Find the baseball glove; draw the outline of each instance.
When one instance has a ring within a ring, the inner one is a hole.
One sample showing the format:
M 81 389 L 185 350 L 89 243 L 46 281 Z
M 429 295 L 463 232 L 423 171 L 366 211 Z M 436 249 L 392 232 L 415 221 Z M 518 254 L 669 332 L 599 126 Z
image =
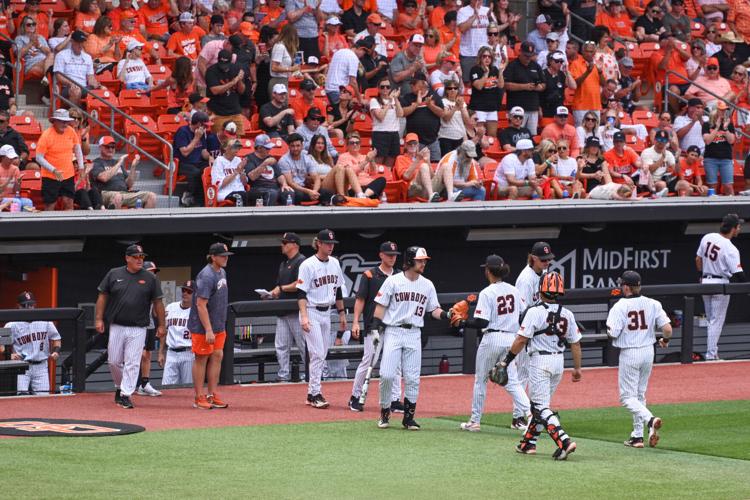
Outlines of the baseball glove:
M 507 366 L 502 365 L 502 362 L 498 362 L 490 371 L 489 376 L 490 380 L 495 383 L 501 386 L 505 386 L 508 382 L 508 377 Z
M 462 321 L 466 321 L 469 316 L 469 303 L 465 300 L 461 300 L 453 305 L 450 309 L 450 322 L 453 327 L 458 327 Z

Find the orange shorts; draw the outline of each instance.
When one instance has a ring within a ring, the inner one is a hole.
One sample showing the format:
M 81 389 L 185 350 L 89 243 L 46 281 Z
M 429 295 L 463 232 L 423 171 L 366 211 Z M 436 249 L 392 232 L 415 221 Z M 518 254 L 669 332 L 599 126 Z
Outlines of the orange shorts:
M 192 352 L 198 355 L 209 355 L 216 350 L 223 350 L 226 337 L 226 332 L 214 332 L 215 339 L 213 344 L 206 343 L 205 334 L 191 333 L 192 345 Z

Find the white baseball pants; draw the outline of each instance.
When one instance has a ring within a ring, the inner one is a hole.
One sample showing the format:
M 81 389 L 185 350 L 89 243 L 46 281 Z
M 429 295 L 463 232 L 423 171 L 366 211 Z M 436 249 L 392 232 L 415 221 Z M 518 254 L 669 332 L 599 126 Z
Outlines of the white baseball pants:
M 334 360 L 329 360 L 325 362 L 324 378 L 340 379 L 344 379 L 348 377 L 347 372 L 349 361 L 345 359 L 338 359 Z M 334 346 L 337 336 L 338 326 L 330 328 L 328 348 Z M 334 321 L 333 325 L 338 325 L 338 315 L 337 315 Z M 342 341 L 346 341 L 347 336 L 345 335 Z
M 190 349 L 180 352 L 175 352 L 168 349 L 166 354 L 166 358 L 162 380 L 162 385 L 192 384 L 192 368 L 195 357 Z
M 383 339 L 382 356 L 380 370 L 379 397 L 381 408 L 389 408 L 392 402 L 392 395 L 394 391 L 394 385 L 399 384 L 398 370 L 400 365 L 405 383 L 405 398 L 414 404 L 418 400 L 421 365 L 421 331 L 418 327 L 410 330 L 397 327 L 387 327 Z
M 277 375 L 278 380 L 283 381 L 289 381 L 291 376 L 290 373 L 290 355 L 291 349 L 295 344 L 299 351 L 304 364 L 306 348 L 303 332 L 300 325 L 299 317 L 296 313 L 291 315 L 283 316 L 277 318 L 275 338 L 275 345 L 279 369 Z
M 730 300 L 730 295 L 704 295 L 703 300 L 708 324 L 707 329 L 707 347 L 705 357 L 708 360 L 718 358 L 718 342 L 721 334 Z
M 375 354 L 376 349 L 373 343 L 373 339 L 372 335 L 366 335 L 364 341 L 364 348 L 363 357 L 356 371 L 353 385 L 352 394 L 355 398 L 359 398 L 362 392 L 367 370 Z M 392 385 L 392 390 L 391 401 L 401 401 L 401 369 L 400 364 L 397 368 L 397 382 Z M 381 337 L 381 342 L 384 341 L 385 332 Z
M 146 327 L 125 326 L 112 324 L 109 330 L 108 355 L 108 362 L 115 387 L 120 389 L 122 395 L 130 397 L 136 389 L 140 374 L 141 355 L 144 348 L 146 333 Z
M 330 315 L 328 311 L 319 311 L 312 306 L 308 306 L 307 310 L 310 327 L 310 331 L 304 333 L 304 337 L 306 344 L 309 357 L 308 376 L 309 380 L 308 389 L 308 393 L 314 396 L 321 393 L 321 380 L 328 350 L 331 325 L 330 320 Z
M 557 354 L 543 355 L 536 353 L 529 356 L 529 377 L 528 381 L 529 387 L 529 400 L 540 408 L 549 408 L 552 396 L 561 380 L 564 369 L 564 357 L 561 353 Z
M 645 396 L 650 375 L 653 367 L 654 351 L 653 345 L 636 348 L 621 348 L 619 358 L 618 381 L 621 404 L 630 411 L 633 417 L 633 431 L 630 436 L 642 438 L 644 425 L 654 416 L 646 406 Z
M 29 390 L 34 393 L 49 393 L 50 388 L 49 381 L 48 362 L 44 361 L 43 363 L 33 364 L 29 364 L 28 370 L 23 374 L 17 375 L 17 391 L 22 394 L 29 393 Z

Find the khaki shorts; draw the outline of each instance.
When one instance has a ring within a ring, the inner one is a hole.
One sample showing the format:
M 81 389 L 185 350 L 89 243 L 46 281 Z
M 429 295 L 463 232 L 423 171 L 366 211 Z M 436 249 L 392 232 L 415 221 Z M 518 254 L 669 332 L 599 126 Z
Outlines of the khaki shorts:
M 426 188 L 422 185 L 420 180 L 418 176 L 410 183 L 408 191 L 408 197 L 412 198 L 415 197 L 428 198 L 429 194 Z M 432 178 L 432 188 L 433 192 L 439 192 L 445 188 L 442 183 L 442 179 L 437 176 Z
M 518 190 L 517 192 L 519 197 L 530 197 L 534 193 L 534 189 L 530 186 L 522 186 L 517 188 Z M 498 194 L 500 197 L 507 196 L 510 191 L 510 186 L 498 186 Z
M 136 204 L 136 200 L 140 199 L 145 207 L 145 205 L 150 193 L 146 191 L 128 192 L 106 191 L 101 192 L 104 206 L 109 206 L 113 201 L 116 195 L 121 195 L 122 199 L 122 206 L 126 206 L 132 208 L 134 208 Z

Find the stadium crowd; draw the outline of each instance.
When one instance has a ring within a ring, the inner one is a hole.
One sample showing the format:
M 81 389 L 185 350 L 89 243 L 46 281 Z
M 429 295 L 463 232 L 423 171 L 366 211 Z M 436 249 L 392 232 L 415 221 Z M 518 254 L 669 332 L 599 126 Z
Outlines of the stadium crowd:
M 508 0 L 438 0 L 147 0 L 10 1 L 0 16 L 0 208 L 12 210 L 126 208 L 156 207 L 156 193 L 134 190 L 139 154 L 112 135 L 133 140 L 155 158 L 169 158 L 163 145 L 143 131 L 143 127 L 172 143 L 178 173 L 173 179 L 157 166 L 155 173 L 184 186 L 183 206 L 314 204 L 375 206 L 382 201 L 452 201 L 512 198 L 564 198 L 627 199 L 672 196 L 731 195 L 744 188 L 749 116 L 750 0 L 680 0 L 538 1 L 535 27 L 523 38 L 522 14 L 512 10 Z M 16 81 L 25 84 L 37 80 L 48 89 L 51 127 L 45 130 L 15 101 Z M 118 120 L 115 135 L 89 121 L 79 106 L 107 121 L 109 110 L 101 101 L 117 105 L 142 126 Z M 62 105 L 57 93 L 75 105 Z M 115 159 L 118 147 L 128 154 Z M 95 140 L 99 153 L 90 155 Z

